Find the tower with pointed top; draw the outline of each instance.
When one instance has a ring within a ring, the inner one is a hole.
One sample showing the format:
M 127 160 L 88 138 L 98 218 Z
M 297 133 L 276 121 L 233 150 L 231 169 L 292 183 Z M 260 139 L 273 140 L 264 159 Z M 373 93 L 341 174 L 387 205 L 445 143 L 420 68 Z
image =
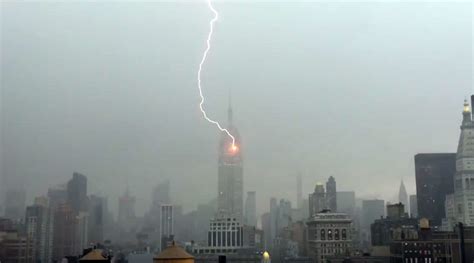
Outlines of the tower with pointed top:
M 408 210 L 408 196 L 403 180 L 401 180 L 401 182 L 399 190 L 398 201 L 404 205 L 405 212 L 409 211 Z
M 471 116 L 471 110 L 468 102 L 465 100 L 463 108 L 463 116 L 462 123 L 460 128 L 461 130 L 456 157 L 456 172 L 454 176 L 454 219 L 457 221 L 451 223 L 461 222 L 468 226 L 474 226 L 474 123 Z M 474 96 L 471 96 L 471 105 L 474 98 Z
M 231 216 L 241 220 L 243 216 L 243 167 L 241 143 L 241 139 L 238 131 L 233 122 L 233 113 L 230 96 L 229 98 L 228 117 L 228 130 L 235 138 L 235 148 L 232 147 L 232 139 L 227 134 L 223 132 L 219 143 L 218 156 L 218 212 L 227 216 Z

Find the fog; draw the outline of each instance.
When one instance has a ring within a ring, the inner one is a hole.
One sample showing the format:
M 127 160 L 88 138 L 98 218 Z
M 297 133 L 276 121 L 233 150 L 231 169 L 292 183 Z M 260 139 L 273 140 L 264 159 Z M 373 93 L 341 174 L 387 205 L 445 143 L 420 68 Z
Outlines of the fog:
M 230 91 L 235 123 L 241 134 L 244 163 L 244 191 L 256 190 L 258 214 L 269 209 L 269 197 L 286 198 L 296 202 L 296 172 L 303 172 L 304 196 L 312 192 L 317 182 L 325 182 L 331 174 L 336 178 L 338 190 L 355 190 L 358 197 L 395 200 L 402 178 L 410 195 L 415 193 L 413 156 L 421 152 L 456 152 L 463 100 L 472 94 L 472 4 L 467 2 L 449 3 L 356 2 L 352 3 L 304 2 L 245 3 L 216 1 L 215 7 L 220 13 L 210 53 L 203 72 L 204 105 L 210 116 L 225 124 Z M 108 196 L 111 209 L 116 210 L 118 197 L 128 188 L 137 198 L 137 213 L 142 213 L 149 208 L 152 188 L 162 180 L 171 180 L 171 199 L 188 210 L 217 196 L 217 149 L 220 133 L 200 116 L 196 76 L 212 14 L 203 2 L 1 2 L 1 188 L 20 187 L 26 188 L 28 200 L 47 192 L 48 187 L 67 182 L 75 170 L 88 176 L 88 192 Z

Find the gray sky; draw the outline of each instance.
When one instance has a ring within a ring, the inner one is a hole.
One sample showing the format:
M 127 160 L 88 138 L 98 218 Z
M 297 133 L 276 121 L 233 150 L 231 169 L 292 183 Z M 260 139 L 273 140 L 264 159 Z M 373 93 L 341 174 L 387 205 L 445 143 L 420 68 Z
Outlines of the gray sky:
M 220 13 L 211 51 L 203 73 L 203 84 L 207 110 L 211 116 L 225 123 L 229 88 L 232 92 L 235 120 L 243 140 L 245 190 L 256 190 L 259 211 L 268 210 L 269 197 L 288 198 L 295 203 L 295 172 L 303 171 L 304 194 L 311 192 L 316 182 L 323 182 L 333 174 L 340 190 L 355 190 L 358 196 L 395 199 L 401 178 L 405 180 L 409 195 L 415 192 L 413 155 L 419 152 L 454 152 L 457 146 L 463 99 L 472 93 L 472 7 L 470 3 L 306 3 L 293 1 L 274 3 L 225 3 L 221 0 L 214 4 Z M 89 176 L 89 193 L 102 193 L 109 196 L 109 206 L 115 211 L 118 197 L 128 184 L 139 200 L 137 212 L 142 213 L 148 207 L 153 185 L 170 178 L 175 202 L 183 204 L 187 210 L 216 196 L 217 183 L 217 147 L 219 132 L 200 117 L 196 81 L 197 67 L 204 48 L 211 14 L 204 2 L 83 2 L 2 2 L 1 32 L 2 152 L 2 175 L 11 185 L 24 184 L 30 199 L 47 191 L 48 186 L 66 182 L 75 170 Z

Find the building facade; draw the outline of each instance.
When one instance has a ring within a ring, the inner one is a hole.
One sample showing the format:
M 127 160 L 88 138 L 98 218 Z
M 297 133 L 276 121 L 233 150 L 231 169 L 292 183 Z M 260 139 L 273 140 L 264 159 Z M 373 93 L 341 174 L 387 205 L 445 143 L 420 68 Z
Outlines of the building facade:
M 409 200 L 410 198 L 410 217 L 417 218 L 418 216 L 417 195 L 410 195 Z
M 448 225 L 453 225 L 457 222 L 461 222 L 468 226 L 474 226 L 474 123 L 472 120 L 470 107 L 467 101 L 464 103 L 463 118 L 461 126 L 461 131 L 456 158 L 456 171 L 454 179 L 454 193 L 455 217 L 453 221 L 448 218 Z M 473 95 L 470 99 L 474 99 Z
M 445 200 L 446 196 L 454 193 L 454 175 L 456 171 L 456 153 L 421 153 L 414 156 L 415 165 L 417 208 L 418 211 L 417 215 L 421 218 L 428 218 L 431 222 L 431 224 L 437 226 L 441 225 L 442 219 L 446 217 L 445 210 Z
M 68 181 L 67 186 L 67 192 L 68 202 L 75 214 L 79 214 L 79 212 L 83 212 L 88 210 L 87 183 L 87 177 L 79 173 L 75 172 L 74 171 L 72 179 Z
M 408 196 L 405 185 L 404 184 L 403 180 L 402 180 L 400 185 L 398 199 L 400 201 L 398 202 L 403 204 L 406 211 L 403 212 L 407 212 L 409 211 L 408 209 L 409 205 L 408 200 Z
M 328 209 L 329 209 L 333 212 L 337 212 L 337 197 L 336 182 L 334 177 L 332 176 L 331 175 L 326 183 L 326 196 Z
M 245 225 L 252 226 L 256 227 L 257 225 L 256 204 L 256 192 L 254 191 L 249 191 L 248 193 L 247 191 L 247 196 L 245 204 Z
M 167 241 L 172 241 L 174 234 L 174 212 L 173 205 L 167 204 L 161 204 L 160 221 L 160 236 L 161 248 L 162 250 L 168 246 Z
M 317 183 L 315 187 L 315 189 L 313 193 L 309 195 L 309 213 L 310 217 L 324 210 L 328 209 L 328 204 L 324 187 L 321 183 Z
M 228 120 L 229 124 L 227 129 L 235 139 L 235 145 L 232 144 L 232 138 L 227 133 L 223 132 L 219 143 L 218 154 L 218 209 L 221 213 L 225 213 L 230 216 L 237 218 L 242 222 L 243 218 L 243 169 L 242 148 L 240 135 L 237 129 L 233 124 L 233 114 L 232 109 L 229 104 L 228 115 Z
M 332 213 L 328 211 L 326 212 L 318 213 L 312 216 L 306 223 L 308 231 L 307 238 L 308 255 L 317 262 L 325 262 L 328 257 L 341 254 L 350 255 L 353 249 L 352 236 L 352 220 L 347 214 L 339 213 Z

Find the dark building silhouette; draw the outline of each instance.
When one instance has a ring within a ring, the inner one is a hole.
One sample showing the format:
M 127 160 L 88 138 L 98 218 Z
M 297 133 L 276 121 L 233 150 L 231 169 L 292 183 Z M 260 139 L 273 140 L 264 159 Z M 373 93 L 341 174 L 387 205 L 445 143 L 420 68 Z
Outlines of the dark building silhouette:
M 425 153 L 415 155 L 415 165 L 416 183 L 417 195 L 418 217 L 428 218 L 431 222 L 431 224 L 437 226 L 441 225 L 441 221 L 445 216 L 445 196 L 454 192 L 454 188 L 453 184 L 454 180 L 454 175 L 456 171 L 456 153 Z
M 336 212 L 337 210 L 337 199 L 336 182 L 334 177 L 332 176 L 331 175 L 326 183 L 326 197 L 328 205 L 328 207 L 332 212 Z
M 76 214 L 82 211 L 87 211 L 87 177 L 79 173 L 74 172 L 72 179 L 68 181 L 67 186 L 67 192 L 68 202 L 73 210 Z

